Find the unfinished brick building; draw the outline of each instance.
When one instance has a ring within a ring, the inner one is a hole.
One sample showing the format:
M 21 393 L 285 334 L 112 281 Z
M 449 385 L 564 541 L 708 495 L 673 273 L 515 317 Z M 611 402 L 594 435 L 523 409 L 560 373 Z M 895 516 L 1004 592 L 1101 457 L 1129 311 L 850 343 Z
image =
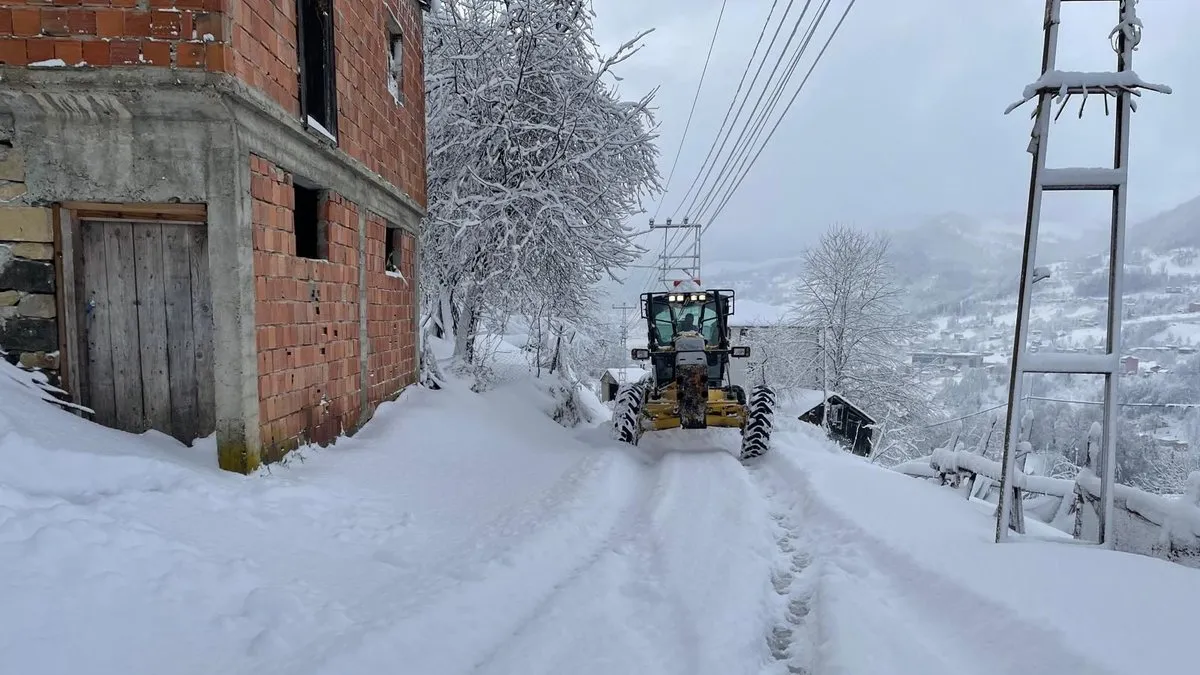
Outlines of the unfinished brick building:
M 363 424 L 376 407 L 416 379 L 417 232 L 425 204 L 424 104 L 421 35 L 425 2 L 402 0 L 0 0 L 0 347 L 9 359 L 45 371 L 103 424 L 135 432 L 155 428 L 186 442 L 215 432 L 220 466 L 245 473 L 306 441 L 326 442 Z

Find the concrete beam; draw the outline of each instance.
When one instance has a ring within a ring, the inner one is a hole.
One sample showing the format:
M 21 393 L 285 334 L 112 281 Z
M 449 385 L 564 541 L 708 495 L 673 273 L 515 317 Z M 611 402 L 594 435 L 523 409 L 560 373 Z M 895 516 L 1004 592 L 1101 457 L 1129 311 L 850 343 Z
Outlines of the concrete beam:
M 289 172 L 321 178 L 327 187 L 388 220 L 416 234 L 426 211 L 407 194 L 320 137 L 303 128 L 298 120 L 257 90 L 226 74 L 147 68 L 124 70 L 102 69 L 31 69 L 0 66 L 0 78 L 7 86 L 0 94 L 0 116 L 9 111 L 22 122 L 17 130 L 19 145 L 39 148 L 51 153 L 29 164 L 46 170 L 29 175 L 29 183 L 39 189 L 28 201 L 58 201 L 59 174 L 66 172 L 73 179 L 85 178 L 97 172 L 113 174 L 112 166 L 128 166 L 131 171 L 120 190 L 136 197 L 128 201 L 172 201 L 161 195 L 183 182 L 203 186 L 200 176 L 176 175 L 199 165 L 190 151 L 205 145 L 191 145 L 197 138 L 188 128 L 208 130 L 211 126 L 197 122 L 234 121 L 239 129 L 243 151 L 270 158 Z M 175 201 L 195 201 L 195 195 L 178 194 Z M 82 145 L 90 150 L 82 157 L 75 151 Z M 78 141 L 62 143 L 83 132 Z M 58 118 L 66 122 L 42 121 L 46 118 Z M 78 194 L 72 199 L 90 199 Z

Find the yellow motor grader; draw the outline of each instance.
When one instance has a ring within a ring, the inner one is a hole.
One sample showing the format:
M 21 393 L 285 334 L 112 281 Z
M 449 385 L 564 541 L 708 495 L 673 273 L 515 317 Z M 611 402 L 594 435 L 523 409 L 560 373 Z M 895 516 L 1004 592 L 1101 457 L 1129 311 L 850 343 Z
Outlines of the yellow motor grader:
M 636 445 L 645 431 L 731 427 L 740 429 L 742 436 L 740 457 L 744 460 L 760 456 L 768 450 L 775 402 L 774 392 L 766 386 L 753 387 L 748 398 L 743 387 L 731 383 L 729 375 L 729 358 L 747 358 L 750 354 L 749 346 L 731 346 L 728 319 L 734 312 L 734 292 L 731 288 L 645 293 L 641 295 L 641 314 L 647 325 L 647 348 L 632 349 L 634 360 L 651 361 L 652 375 L 640 381 L 623 385 L 616 394 L 613 419 L 613 436 L 620 441 Z

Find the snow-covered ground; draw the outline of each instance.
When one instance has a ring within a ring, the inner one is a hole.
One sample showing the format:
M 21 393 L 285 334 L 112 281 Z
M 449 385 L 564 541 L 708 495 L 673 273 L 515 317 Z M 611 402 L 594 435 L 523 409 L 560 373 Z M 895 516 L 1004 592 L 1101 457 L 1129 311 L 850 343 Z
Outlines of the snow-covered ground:
M 838 451 L 789 415 L 779 415 L 775 452 L 746 467 L 735 459 L 736 431 L 679 432 L 646 437 L 639 449 L 616 447 L 602 428 L 565 429 L 548 419 L 544 390 L 520 379 L 479 396 L 456 381 L 440 392 L 417 389 L 382 407 L 360 434 L 246 478 L 214 469 L 212 440 L 191 450 L 160 434 L 134 436 L 98 427 L 43 403 L 0 375 L 0 671 L 34 675 L 96 673 L 346 674 L 350 673 L 509 674 L 955 673 L 1189 673 L 1194 667 L 1192 615 L 1200 602 L 1200 571 L 1131 555 L 1046 543 L 991 544 L 991 515 L 946 490 L 873 466 Z

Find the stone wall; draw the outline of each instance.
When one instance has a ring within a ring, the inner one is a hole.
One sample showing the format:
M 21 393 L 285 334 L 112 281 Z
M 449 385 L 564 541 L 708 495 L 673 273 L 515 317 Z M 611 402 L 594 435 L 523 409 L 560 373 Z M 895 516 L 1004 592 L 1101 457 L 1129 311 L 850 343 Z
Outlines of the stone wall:
M 13 147 L 11 135 L 0 130 L 0 347 L 9 361 L 27 368 L 45 371 L 52 385 L 59 382 L 59 342 L 56 306 L 56 276 L 54 264 L 54 235 L 52 211 L 46 208 L 28 206 L 24 203 L 25 185 L 24 156 L 20 149 Z

